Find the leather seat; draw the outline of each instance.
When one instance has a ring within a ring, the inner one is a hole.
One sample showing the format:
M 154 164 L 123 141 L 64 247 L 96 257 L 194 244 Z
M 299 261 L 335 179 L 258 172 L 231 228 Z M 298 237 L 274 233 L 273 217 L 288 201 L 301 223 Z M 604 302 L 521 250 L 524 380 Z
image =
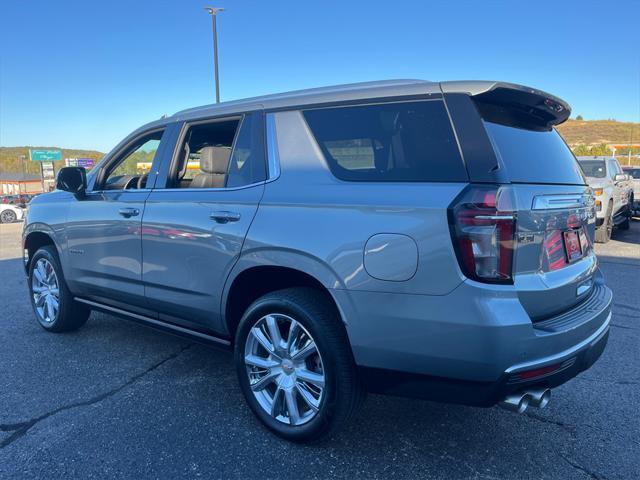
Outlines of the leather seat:
M 220 188 L 225 186 L 226 179 L 229 161 L 230 159 L 231 149 L 227 147 L 205 147 L 201 150 L 200 161 L 200 167 L 201 173 L 197 174 L 191 181 L 190 188 Z

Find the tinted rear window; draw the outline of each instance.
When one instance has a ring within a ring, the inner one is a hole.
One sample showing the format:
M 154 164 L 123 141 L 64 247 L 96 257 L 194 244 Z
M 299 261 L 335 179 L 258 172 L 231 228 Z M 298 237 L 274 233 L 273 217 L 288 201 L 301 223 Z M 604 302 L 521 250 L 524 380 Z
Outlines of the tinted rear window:
M 573 154 L 555 130 L 532 130 L 484 121 L 486 129 L 505 167 L 510 181 L 524 183 L 571 184 L 578 184 L 582 185 L 585 183 L 578 163 Z
M 606 174 L 606 170 L 605 161 L 601 160 L 579 160 L 579 163 L 586 177 L 601 178 L 605 178 Z
M 383 181 L 416 182 L 467 181 L 467 176 L 443 102 L 437 100 L 316 109 L 304 111 L 304 115 L 335 177 L 349 181 Z

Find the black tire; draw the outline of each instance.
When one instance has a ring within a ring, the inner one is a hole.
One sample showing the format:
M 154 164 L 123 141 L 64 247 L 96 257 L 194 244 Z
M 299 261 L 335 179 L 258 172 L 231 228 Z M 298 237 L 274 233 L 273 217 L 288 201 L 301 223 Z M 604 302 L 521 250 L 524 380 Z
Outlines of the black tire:
M 603 223 L 600 227 L 595 230 L 595 243 L 607 243 L 611 238 L 613 226 L 612 210 L 612 206 L 611 202 L 609 202 L 606 214 Z
M 17 220 L 17 216 L 14 210 L 7 209 L 6 210 L 0 211 L 0 223 L 12 223 L 16 221 Z
M 624 221 L 620 223 L 617 227 L 618 228 L 622 230 L 628 230 L 630 227 L 630 220 L 633 214 L 633 208 L 634 200 L 632 195 L 629 199 L 629 203 L 625 211 L 625 215 L 626 217 Z
M 344 425 L 358 408 L 364 397 L 364 391 L 359 381 L 353 357 L 344 326 L 327 293 L 311 288 L 290 288 L 269 293 L 258 299 L 248 308 L 239 324 L 235 339 L 235 352 L 234 359 L 241 389 L 250 408 L 266 427 L 279 436 L 290 441 L 299 442 L 307 442 L 318 441 L 331 435 Z M 252 391 L 245 361 L 245 347 L 247 338 L 255 324 L 267 315 L 278 314 L 289 316 L 303 326 L 314 340 L 322 362 L 325 381 L 325 387 L 316 415 L 306 423 L 299 425 L 291 425 L 278 420 L 269 414 L 259 403 Z
M 620 224 L 616 226 L 621 230 L 628 230 L 630 227 L 630 216 L 627 216 L 624 221 L 620 223 Z
M 90 314 L 90 309 L 86 306 L 75 301 L 66 284 L 55 247 L 51 246 L 44 246 L 35 253 L 30 261 L 29 269 L 28 282 L 31 304 L 38 322 L 45 330 L 56 333 L 72 331 L 78 329 L 86 323 Z M 48 322 L 38 310 L 34 296 L 34 271 L 40 259 L 46 260 L 53 268 L 57 281 L 59 295 L 58 298 L 58 309 L 54 319 Z

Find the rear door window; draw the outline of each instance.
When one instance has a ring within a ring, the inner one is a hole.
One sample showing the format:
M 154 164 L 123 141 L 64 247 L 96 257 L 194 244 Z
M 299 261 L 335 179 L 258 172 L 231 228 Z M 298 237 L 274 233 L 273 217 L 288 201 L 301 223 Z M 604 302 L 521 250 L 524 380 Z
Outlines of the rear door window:
M 304 116 L 334 175 L 340 179 L 349 181 L 400 182 L 464 182 L 468 177 L 442 100 L 389 103 L 304 110 Z
M 516 183 L 569 184 L 584 185 L 585 181 L 576 158 L 555 129 L 547 130 L 527 129 L 484 120 L 485 127 L 504 166 L 510 181 Z

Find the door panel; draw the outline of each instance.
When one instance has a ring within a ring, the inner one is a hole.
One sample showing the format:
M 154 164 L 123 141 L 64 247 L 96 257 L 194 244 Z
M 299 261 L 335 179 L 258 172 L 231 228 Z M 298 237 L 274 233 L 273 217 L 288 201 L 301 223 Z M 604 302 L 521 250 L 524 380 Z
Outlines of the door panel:
M 146 200 L 154 184 L 157 170 L 166 149 L 168 134 L 175 130 L 170 126 L 132 135 L 121 143 L 114 154 L 109 157 L 93 172 L 89 191 L 83 197 L 75 199 L 75 204 L 69 209 L 66 230 L 69 263 L 71 272 L 67 281 L 73 293 L 77 295 L 146 315 L 155 315 L 146 306 L 142 276 L 141 224 Z
M 224 331 L 220 315 L 221 294 L 228 274 L 238 258 L 247 232 L 255 214 L 265 186 L 260 185 L 237 189 L 169 189 L 153 191 L 147 200 L 142 226 L 143 270 L 142 276 L 149 308 L 158 311 L 160 319 L 193 327 L 202 327 L 218 332 Z
M 77 200 L 70 210 L 67 226 L 68 253 L 71 270 L 69 281 L 71 289 L 78 295 L 112 303 L 132 304 L 144 308 L 144 291 L 141 281 L 141 261 L 142 257 L 140 235 L 140 230 L 145 200 L 149 194 L 149 190 L 121 190 L 117 191 L 88 193 L 85 198 Z M 119 210 L 131 209 L 130 214 L 122 215 Z

